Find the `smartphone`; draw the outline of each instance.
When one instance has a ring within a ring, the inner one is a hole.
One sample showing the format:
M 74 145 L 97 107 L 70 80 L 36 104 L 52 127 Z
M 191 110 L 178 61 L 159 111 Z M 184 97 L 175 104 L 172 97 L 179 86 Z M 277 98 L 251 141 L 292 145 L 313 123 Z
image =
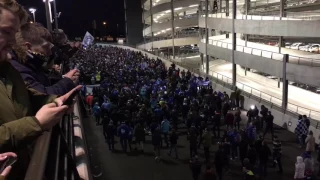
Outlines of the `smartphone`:
M 16 157 L 8 157 L 3 163 L 1 166 L 0 170 L 0 174 L 6 167 L 11 166 L 19 159 Z
M 74 98 L 77 97 L 75 96 L 79 94 L 80 90 L 77 90 L 73 92 L 69 97 L 63 104 L 64 105 L 65 105 L 69 106 L 73 104 Z

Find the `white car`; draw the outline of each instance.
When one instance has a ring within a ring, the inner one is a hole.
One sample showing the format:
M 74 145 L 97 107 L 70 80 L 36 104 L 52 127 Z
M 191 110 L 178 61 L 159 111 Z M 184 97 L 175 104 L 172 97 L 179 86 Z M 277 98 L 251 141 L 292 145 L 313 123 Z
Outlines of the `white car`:
M 306 45 L 304 44 L 306 43 L 295 43 L 290 46 L 291 49 L 300 50 L 301 47 Z
M 320 49 L 320 44 L 312 44 L 308 49 L 309 52 L 315 53 L 319 53 Z
M 311 46 L 311 44 L 307 44 L 309 45 L 302 46 L 298 49 L 304 51 L 309 51 L 309 49 Z

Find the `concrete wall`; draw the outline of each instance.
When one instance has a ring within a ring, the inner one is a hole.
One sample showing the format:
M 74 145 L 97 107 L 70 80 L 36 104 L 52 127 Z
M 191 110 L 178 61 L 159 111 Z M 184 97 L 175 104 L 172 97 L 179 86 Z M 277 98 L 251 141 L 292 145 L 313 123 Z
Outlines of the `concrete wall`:
M 191 5 L 198 4 L 199 4 L 199 2 L 192 0 L 178 0 L 173 2 L 175 3 L 173 4 L 174 8 L 181 7 L 187 7 Z M 167 2 L 169 3 L 164 3 L 159 5 L 152 8 L 152 13 L 155 14 L 163 11 L 170 10 L 171 8 L 171 2 Z M 150 15 L 151 17 L 151 15 L 150 11 L 146 11 L 144 14 L 144 19 L 147 19 Z
M 287 78 L 291 81 L 303 83 L 317 87 L 320 87 L 320 67 L 313 67 L 301 65 L 287 63 L 287 70 L 286 68 Z
M 258 56 L 240 52 L 235 50 L 235 63 L 242 66 L 250 68 L 278 77 L 282 78 L 282 61 L 275 60 L 268 58 Z M 287 79 L 290 81 L 307 84 L 316 87 L 320 87 L 320 67 L 314 67 L 302 65 L 297 64 L 287 63 L 287 67 L 286 71 L 287 75 Z M 208 54 L 214 57 L 218 58 L 223 59 L 230 62 L 232 61 L 232 50 L 208 44 Z M 199 48 L 200 52 L 205 53 L 205 43 L 200 43 Z
M 153 48 L 169 47 L 172 46 L 172 40 L 170 39 L 166 40 L 164 40 L 151 42 L 137 46 L 138 49 L 151 49 L 153 43 Z M 194 44 L 198 44 L 199 42 L 199 38 L 197 37 L 188 37 L 186 38 L 179 38 L 174 40 L 175 47 L 176 46 L 181 46 Z
M 235 30 L 237 33 L 248 34 L 262 35 L 275 36 L 283 36 L 304 37 L 320 37 L 320 31 L 319 33 L 320 25 L 320 21 L 298 20 L 249 20 L 235 19 Z M 208 20 L 208 28 L 222 30 L 232 32 L 232 19 L 221 18 L 217 18 L 209 17 Z M 200 17 L 199 20 L 199 26 L 205 28 L 205 17 Z
M 278 77 L 282 77 L 282 62 L 280 61 L 274 60 L 267 58 L 253 55 L 236 51 L 235 52 L 235 63 L 240 65 L 246 67 L 258 70 L 258 71 L 267 73 Z M 211 45 L 208 45 L 208 54 L 211 56 L 231 62 L 232 60 L 232 50 L 225 48 L 220 47 Z M 205 45 L 204 43 L 200 43 L 199 49 L 203 54 L 205 51 Z
M 198 17 L 192 17 L 194 18 L 187 19 L 183 19 L 175 20 L 174 22 L 174 26 L 176 27 L 185 28 L 189 27 L 198 26 Z M 160 23 L 154 23 L 153 26 L 153 32 L 155 32 L 155 33 L 172 27 L 172 21 L 168 21 L 170 22 Z M 151 27 L 149 27 L 143 30 L 144 36 L 151 36 Z

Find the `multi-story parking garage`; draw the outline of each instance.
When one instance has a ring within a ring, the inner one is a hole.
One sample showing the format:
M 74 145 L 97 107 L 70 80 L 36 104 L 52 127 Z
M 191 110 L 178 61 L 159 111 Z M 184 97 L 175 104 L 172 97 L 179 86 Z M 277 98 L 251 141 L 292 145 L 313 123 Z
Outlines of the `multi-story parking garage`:
M 285 109 L 302 114 L 308 114 L 315 119 L 319 119 L 319 95 L 314 92 L 308 91 L 293 85 L 298 84 L 303 84 L 309 87 L 320 87 L 319 75 L 320 55 L 311 53 L 299 51 L 299 48 L 289 47 L 285 47 L 286 43 L 294 41 L 315 43 L 319 42 L 320 33 L 318 30 L 320 26 L 319 15 L 320 2 L 314 1 L 257 1 L 253 2 L 247 1 L 234 1 L 218 3 L 208 0 L 200 2 L 200 8 L 199 27 L 205 29 L 199 47 L 204 59 L 203 68 L 205 72 L 215 76 L 223 77 L 234 85 L 244 90 L 259 96 Z M 212 59 L 219 59 L 220 61 L 213 62 Z
M 144 41 L 136 47 L 150 51 L 157 55 L 163 55 L 172 59 L 192 52 L 191 57 L 198 49 L 201 54 L 197 60 L 202 64 L 201 69 L 206 73 L 219 78 L 267 101 L 285 110 L 291 111 L 297 114 L 306 114 L 315 119 L 320 119 L 319 109 L 320 105 L 320 95 L 315 93 L 319 92 L 320 82 L 319 77 L 320 55 L 313 52 L 319 52 L 320 33 L 318 30 L 320 26 L 319 14 L 320 8 L 320 2 L 311 0 L 303 1 L 265 0 L 255 1 L 250 0 L 224 1 L 203 0 L 199 1 L 185 0 L 148 0 L 143 3 L 144 14 L 143 12 L 144 28 L 143 33 Z M 302 47 L 309 50 L 301 51 Z M 198 47 L 190 47 L 196 44 Z M 312 44 L 301 47 L 309 43 Z
M 138 45 L 138 48 L 143 49 L 154 52 L 158 55 L 173 58 L 178 58 L 187 54 L 189 55 L 193 54 L 194 55 L 199 53 L 197 46 L 199 42 L 198 23 L 198 2 L 193 0 L 146 0 L 143 4 L 143 20 L 144 26 L 143 33 L 144 41 Z

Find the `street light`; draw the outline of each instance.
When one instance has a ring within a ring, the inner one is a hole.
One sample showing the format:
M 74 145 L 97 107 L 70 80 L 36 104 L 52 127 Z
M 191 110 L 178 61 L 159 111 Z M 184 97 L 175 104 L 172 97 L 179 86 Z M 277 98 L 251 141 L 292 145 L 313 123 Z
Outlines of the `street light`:
M 29 10 L 33 15 L 33 22 L 36 22 L 35 18 L 35 14 L 36 10 L 35 8 L 29 8 Z
M 107 30 L 107 22 L 105 21 L 104 20 L 103 25 L 105 28 L 106 37 L 108 35 Z

